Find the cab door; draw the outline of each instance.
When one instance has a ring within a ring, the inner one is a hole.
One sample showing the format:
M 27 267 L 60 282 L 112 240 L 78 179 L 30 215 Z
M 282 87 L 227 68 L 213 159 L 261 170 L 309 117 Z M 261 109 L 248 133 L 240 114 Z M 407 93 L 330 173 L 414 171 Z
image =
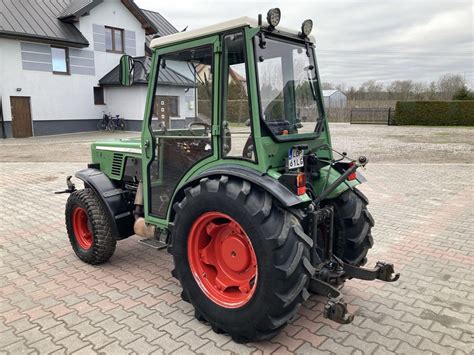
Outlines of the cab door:
M 218 35 L 206 39 L 198 40 L 157 50 L 153 57 L 145 116 L 142 135 L 143 159 L 143 173 L 145 218 L 149 222 L 167 227 L 172 197 L 183 182 L 197 169 L 218 159 L 217 139 L 219 134 L 218 123 L 218 106 L 217 95 L 219 88 L 217 76 L 220 59 Z M 154 101 L 164 97 L 172 98 L 165 121 L 159 113 L 153 115 L 153 108 L 158 106 Z M 216 134 L 212 135 L 213 130 Z

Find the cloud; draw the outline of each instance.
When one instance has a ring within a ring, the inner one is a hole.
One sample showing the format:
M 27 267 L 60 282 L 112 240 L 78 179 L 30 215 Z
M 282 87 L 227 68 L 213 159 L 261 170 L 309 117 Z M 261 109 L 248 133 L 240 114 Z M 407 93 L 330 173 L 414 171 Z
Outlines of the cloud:
M 367 80 L 372 79 L 388 82 L 395 80 L 407 79 L 430 82 L 447 73 L 458 73 L 464 75 L 470 86 L 474 88 L 474 15 L 472 0 L 416 0 L 363 0 L 297 1 L 286 0 L 274 1 L 198 1 L 182 0 L 178 2 L 158 2 L 154 0 L 135 0 L 139 6 L 159 12 L 179 29 L 189 26 L 189 30 L 237 17 L 244 16 L 257 17 L 258 13 L 265 14 L 269 8 L 277 6 L 282 10 L 282 25 L 297 29 L 305 18 L 312 18 L 315 23 L 316 46 L 321 76 L 324 81 L 338 83 L 344 82 L 350 85 L 358 85 Z

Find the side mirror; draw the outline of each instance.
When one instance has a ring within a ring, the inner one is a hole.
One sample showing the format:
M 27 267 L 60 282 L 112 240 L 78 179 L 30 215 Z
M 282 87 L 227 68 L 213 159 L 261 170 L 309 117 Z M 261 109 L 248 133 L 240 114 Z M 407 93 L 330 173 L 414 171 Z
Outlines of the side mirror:
M 129 86 L 133 85 L 134 79 L 134 69 L 135 63 L 134 58 L 128 55 L 123 55 L 120 60 L 119 69 L 119 81 L 122 86 Z

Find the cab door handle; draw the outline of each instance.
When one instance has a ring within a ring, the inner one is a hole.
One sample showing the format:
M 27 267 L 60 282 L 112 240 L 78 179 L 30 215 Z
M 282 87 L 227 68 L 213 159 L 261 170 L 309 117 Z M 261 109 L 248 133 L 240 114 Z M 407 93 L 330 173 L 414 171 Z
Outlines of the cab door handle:
M 147 138 L 147 140 L 145 140 L 143 146 L 146 158 L 149 158 L 150 156 L 150 142 Z

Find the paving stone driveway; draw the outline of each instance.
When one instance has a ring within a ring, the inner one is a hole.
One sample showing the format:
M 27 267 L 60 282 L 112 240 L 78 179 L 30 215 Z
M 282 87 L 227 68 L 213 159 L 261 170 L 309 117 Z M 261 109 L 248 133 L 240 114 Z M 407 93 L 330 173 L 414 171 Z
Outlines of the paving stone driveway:
M 356 318 L 352 325 L 339 325 L 323 319 L 321 298 L 313 296 L 304 305 L 289 326 L 272 341 L 245 345 L 236 344 L 228 336 L 215 334 L 210 327 L 195 320 L 192 307 L 180 299 L 180 287 L 171 276 L 172 261 L 167 252 L 149 249 L 133 237 L 119 243 L 116 253 L 109 263 L 95 268 L 80 262 L 72 252 L 65 232 L 63 212 L 66 196 L 51 193 L 64 188 L 64 176 L 82 168 L 84 164 L 48 163 L 0 163 L 0 351 L 13 354 L 34 352 L 45 353 L 189 353 L 267 353 L 276 352 L 356 354 L 367 353 L 473 353 L 474 345 L 474 272 L 474 249 L 473 226 L 474 198 L 472 181 L 473 165 L 370 165 L 365 173 L 369 181 L 360 188 L 371 198 L 370 208 L 376 220 L 375 236 L 376 244 L 370 255 L 369 265 L 380 259 L 393 261 L 402 275 L 398 283 L 348 281 L 344 290 Z

